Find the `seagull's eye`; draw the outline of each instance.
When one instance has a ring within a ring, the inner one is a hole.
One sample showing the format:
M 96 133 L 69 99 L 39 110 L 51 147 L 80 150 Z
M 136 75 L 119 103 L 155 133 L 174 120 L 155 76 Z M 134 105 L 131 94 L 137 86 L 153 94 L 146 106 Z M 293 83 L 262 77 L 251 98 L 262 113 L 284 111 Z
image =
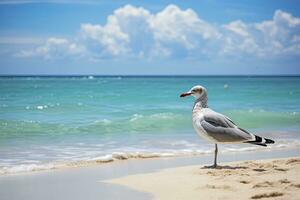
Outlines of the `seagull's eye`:
M 202 89 L 200 88 L 196 88 L 198 89 L 193 89 L 192 91 L 193 93 L 197 93 L 201 94 L 202 93 Z

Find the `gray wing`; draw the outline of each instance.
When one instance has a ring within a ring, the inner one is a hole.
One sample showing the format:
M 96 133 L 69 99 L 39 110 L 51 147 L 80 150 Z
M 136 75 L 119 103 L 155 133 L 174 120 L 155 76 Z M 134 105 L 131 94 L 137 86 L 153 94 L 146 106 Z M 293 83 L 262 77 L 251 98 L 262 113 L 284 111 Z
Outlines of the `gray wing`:
M 252 134 L 236 126 L 232 120 L 221 114 L 211 111 L 212 112 L 205 113 L 203 119 L 200 123 L 203 129 L 212 137 L 219 142 L 241 142 L 250 140 L 253 138 Z

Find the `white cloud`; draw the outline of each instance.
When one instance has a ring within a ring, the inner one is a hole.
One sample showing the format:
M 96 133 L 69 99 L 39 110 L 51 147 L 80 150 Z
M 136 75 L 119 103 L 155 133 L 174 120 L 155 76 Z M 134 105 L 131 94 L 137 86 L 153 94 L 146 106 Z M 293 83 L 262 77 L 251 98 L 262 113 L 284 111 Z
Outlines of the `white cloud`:
M 23 51 L 18 55 L 23 57 L 36 56 L 40 56 L 49 59 L 63 56 L 84 55 L 93 60 L 112 58 L 144 58 L 149 59 L 169 57 L 178 58 L 189 58 L 200 59 L 203 57 L 214 59 L 219 57 L 242 58 L 255 57 L 260 58 L 282 56 L 299 56 L 300 39 L 300 19 L 291 15 L 291 14 L 280 10 L 276 10 L 273 17 L 269 20 L 253 23 L 247 23 L 238 19 L 227 24 L 219 25 L 211 23 L 200 18 L 194 10 L 188 9 L 184 10 L 175 5 L 169 5 L 159 12 L 152 13 L 144 8 L 127 5 L 114 11 L 107 19 L 104 25 L 87 23 L 81 24 L 80 33 L 76 41 L 72 41 L 65 39 L 53 38 L 49 38 L 45 44 L 29 51 Z
M 174 5 L 170 5 L 161 11 L 155 14 L 152 14 L 147 10 L 141 7 L 136 7 L 129 5 L 127 5 L 114 11 L 112 15 L 108 16 L 106 25 L 81 24 L 81 31 L 85 40 L 93 40 L 99 44 L 100 49 L 98 49 L 100 56 L 110 54 L 113 56 L 123 56 L 121 55 L 144 57 L 146 56 L 151 57 L 164 54 L 163 55 L 168 56 L 178 49 L 188 54 L 188 51 L 197 49 L 201 44 L 202 46 L 210 40 L 214 40 L 220 38 L 220 33 L 210 24 L 200 19 L 196 13 L 192 9 L 182 10 L 178 7 Z M 94 43 L 88 46 L 93 50 L 95 47 Z
M 150 21 L 150 26 L 154 33 L 155 40 L 162 43 L 170 42 L 171 43 L 176 42 L 182 44 L 184 48 L 191 49 L 196 48 L 199 40 L 206 40 L 219 38 L 220 36 L 219 32 L 211 25 L 200 19 L 196 13 L 192 9 L 182 10 L 178 7 L 174 5 L 169 5 L 163 10 L 152 17 Z
M 247 24 L 241 21 L 235 21 L 230 23 L 223 26 L 227 31 L 232 33 L 225 33 L 225 42 L 223 50 L 223 53 L 227 54 L 238 53 L 237 55 L 243 55 L 244 52 L 252 56 L 265 57 L 280 56 L 295 55 L 300 54 L 296 51 L 292 51 L 297 49 L 297 46 L 299 46 L 300 42 L 297 38 L 298 38 L 300 31 L 300 19 L 292 16 L 291 14 L 284 12 L 280 10 L 276 10 L 272 19 L 256 23 L 249 23 Z
M 249 34 L 247 30 L 247 25 L 241 21 L 239 19 L 238 21 L 234 21 L 228 24 L 224 25 L 224 28 L 229 30 L 243 37 L 245 37 L 249 36 Z
M 126 44 L 128 43 L 129 39 L 128 35 L 120 31 L 119 27 L 114 25 L 107 25 L 103 27 L 99 25 L 85 24 L 81 24 L 81 29 L 84 39 L 89 39 L 93 40 L 97 42 L 109 53 L 115 56 L 122 54 L 126 52 Z
M 107 18 L 107 23 L 103 26 L 100 25 L 84 24 L 81 25 L 81 31 L 84 39 L 89 40 L 93 40 L 99 44 L 102 50 L 101 54 L 110 54 L 113 56 L 118 56 L 128 54 L 137 49 L 141 51 L 145 50 L 146 47 L 143 44 L 147 35 L 147 33 L 151 33 L 149 29 L 148 22 L 150 17 L 150 13 L 146 10 L 142 8 L 138 8 L 130 5 L 127 5 L 114 11 L 114 13 Z M 136 53 L 141 53 L 139 52 L 133 52 Z M 148 45 L 149 43 L 145 44 Z
M 38 47 L 32 50 L 24 50 L 18 53 L 17 56 L 20 57 L 42 57 L 46 59 L 56 58 L 62 58 L 66 56 L 78 55 L 83 53 L 85 51 L 84 47 L 80 46 L 79 45 L 64 38 L 57 38 L 53 37 L 48 39 L 47 40 L 44 45 Z
M 260 49 L 258 45 L 255 40 L 255 36 L 252 35 L 252 30 L 251 25 L 245 23 L 240 20 L 239 20 L 228 23 L 222 26 L 223 30 L 223 36 L 222 41 L 223 39 L 223 45 L 221 45 L 219 54 L 224 56 L 229 55 L 233 57 L 243 56 L 244 53 L 252 55 L 257 54 L 259 53 Z

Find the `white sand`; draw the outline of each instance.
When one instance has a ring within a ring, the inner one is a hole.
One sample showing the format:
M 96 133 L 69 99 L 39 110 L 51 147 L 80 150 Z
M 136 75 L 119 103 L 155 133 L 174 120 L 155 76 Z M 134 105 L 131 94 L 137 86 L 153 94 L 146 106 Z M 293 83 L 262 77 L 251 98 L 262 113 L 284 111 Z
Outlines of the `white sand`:
M 277 159 L 257 161 L 247 161 L 223 164 L 220 169 L 204 169 L 199 166 L 178 167 L 176 168 L 166 169 L 156 172 L 141 174 L 126 176 L 121 178 L 109 180 L 104 182 L 117 184 L 131 188 L 143 192 L 151 193 L 155 199 L 166 200 L 185 199 L 189 200 L 198 199 L 241 199 L 283 199 L 300 200 L 300 158 L 289 158 L 287 159 Z
M 168 199 L 173 194 L 179 199 L 209 199 L 204 197 L 205 193 L 200 190 L 211 191 L 223 197 L 218 191 L 224 191 L 230 194 L 230 189 L 222 189 L 214 188 L 216 184 L 225 185 L 231 184 L 223 180 L 230 179 L 235 176 L 228 175 L 227 179 L 223 177 L 218 174 L 212 175 L 213 171 L 200 169 L 201 164 L 211 163 L 212 155 L 202 155 L 204 156 L 181 157 L 172 158 L 134 159 L 85 167 L 65 168 L 55 170 L 51 170 L 0 176 L 0 200 L 54 200 L 64 200 L 68 199 L 77 200 L 97 200 L 101 199 L 110 200 L 122 199 L 139 200 L 148 200 L 153 198 L 152 192 L 157 199 Z M 280 196 L 275 199 L 296 199 L 299 195 L 296 191 L 299 178 L 299 168 L 290 179 L 294 167 L 299 167 L 299 161 L 285 165 L 281 164 L 276 164 L 277 168 L 289 169 L 287 171 L 276 169 L 269 169 L 265 172 L 252 171 L 258 174 L 270 173 L 268 172 L 282 174 L 273 181 L 278 181 L 286 178 L 289 182 L 284 180 L 280 182 L 275 182 L 274 186 L 263 187 L 252 189 L 258 193 L 268 191 L 282 192 L 278 189 L 280 185 L 288 188 L 283 191 L 283 196 Z M 223 154 L 220 158 L 220 163 L 244 160 L 273 159 L 292 157 L 299 157 L 299 148 L 286 151 L 275 151 L 251 152 Z M 135 186 L 135 182 L 131 182 L 125 181 L 124 185 L 128 184 L 131 188 L 116 184 L 109 184 L 104 180 L 122 179 L 128 175 L 142 176 L 142 180 L 137 180 L 139 185 Z M 255 182 L 259 183 L 264 181 L 259 179 L 248 184 L 244 181 L 252 178 L 251 177 L 238 175 L 246 179 L 241 179 L 243 184 L 239 183 L 237 179 L 234 185 L 229 185 L 233 189 L 245 187 L 252 187 Z M 166 197 L 161 197 L 157 195 L 156 189 L 161 189 L 163 193 L 167 190 Z M 167 173 L 162 177 L 153 176 L 154 180 L 150 174 L 155 174 L 160 170 L 162 174 Z M 173 168 L 184 170 L 178 174 L 173 172 Z M 248 173 L 247 171 L 243 172 L 238 170 L 232 170 L 232 173 Z M 223 169 L 218 173 L 230 173 Z M 171 180 L 169 185 L 164 182 L 169 179 Z M 153 189 L 147 189 L 149 183 Z M 238 164 L 226 164 L 231 166 L 235 166 Z M 234 199 L 238 199 L 239 195 L 235 195 Z M 183 166 L 191 166 L 186 168 L 186 173 Z M 243 163 L 243 167 L 249 164 Z M 219 182 L 214 180 L 220 178 Z M 264 189 L 269 187 L 269 191 Z M 194 190 L 199 190 L 196 194 Z M 295 195 L 291 197 L 293 191 Z M 183 193 L 179 197 L 178 193 Z M 188 193 L 192 190 L 191 194 Z

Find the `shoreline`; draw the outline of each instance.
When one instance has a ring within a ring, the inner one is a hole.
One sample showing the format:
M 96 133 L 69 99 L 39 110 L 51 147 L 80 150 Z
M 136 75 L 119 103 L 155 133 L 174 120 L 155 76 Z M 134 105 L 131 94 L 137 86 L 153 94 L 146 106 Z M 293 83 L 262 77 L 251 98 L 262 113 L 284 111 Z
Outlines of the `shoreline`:
M 212 155 L 204 155 L 200 156 L 168 158 L 136 159 L 127 160 L 119 162 L 114 162 L 107 165 L 98 165 L 85 167 L 60 169 L 56 170 L 40 171 L 32 173 L 28 173 L 0 176 L 0 195 L 3 200 L 12 200 L 23 199 L 27 200 L 52 199 L 71 199 L 75 200 L 84 199 L 103 199 L 110 200 L 121 199 L 144 200 L 152 199 L 152 195 L 148 193 L 139 191 L 125 186 L 109 183 L 106 181 L 125 177 L 131 175 L 146 174 L 153 173 L 172 168 L 188 166 L 193 166 L 198 167 L 204 165 L 211 164 L 213 159 Z M 229 154 L 222 154 L 220 157 L 220 164 L 226 162 L 233 162 L 247 160 L 256 160 L 292 157 L 300 157 L 299 149 L 290 151 L 274 151 L 252 152 Z
M 107 165 L 120 162 L 127 161 L 139 161 L 151 159 L 172 159 L 189 158 L 205 156 L 213 156 L 213 149 L 208 151 L 198 151 L 170 153 L 166 152 L 162 153 L 153 152 L 155 153 L 142 153 L 144 152 L 129 153 L 115 152 L 110 155 L 106 155 L 86 160 L 70 161 L 54 162 L 46 163 L 39 165 L 33 164 L 29 164 L 19 165 L 14 167 L 8 168 L 0 168 L 0 176 L 6 176 L 24 174 L 29 174 L 37 172 L 44 172 L 63 169 L 81 168 L 97 166 L 102 165 Z M 278 151 L 294 151 L 300 148 L 296 146 L 291 148 L 287 148 L 284 146 L 280 146 L 281 144 L 277 147 L 261 147 L 251 146 L 242 148 L 242 151 L 232 150 L 228 150 L 224 149 L 219 153 L 222 155 L 229 155 L 227 156 L 238 154 L 248 153 Z
M 300 173 L 300 157 L 295 157 L 276 159 L 263 159 L 265 160 L 230 162 L 223 163 L 216 169 L 208 169 L 202 166 L 188 166 L 164 169 L 156 172 L 130 175 L 116 179 L 108 180 L 104 182 L 128 187 L 137 191 L 146 193 L 150 195 L 155 199 L 162 199 L 166 200 L 183 199 L 196 200 L 200 197 L 206 199 L 237 199 L 263 199 L 267 198 L 286 199 L 297 200 L 300 194 Z

